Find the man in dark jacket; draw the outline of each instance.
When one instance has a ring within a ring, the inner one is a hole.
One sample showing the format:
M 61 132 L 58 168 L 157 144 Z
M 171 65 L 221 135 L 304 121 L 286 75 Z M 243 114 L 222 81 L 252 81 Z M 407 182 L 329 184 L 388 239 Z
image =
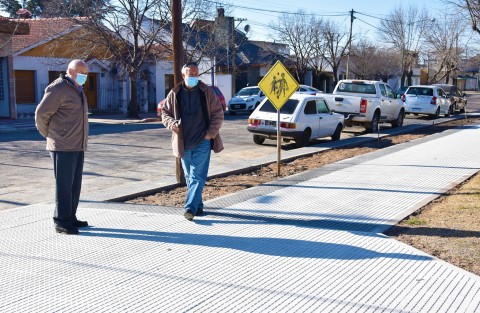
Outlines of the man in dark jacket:
M 56 184 L 54 221 L 55 229 L 58 233 L 69 234 L 78 234 L 78 228 L 88 226 L 88 222 L 77 220 L 76 213 L 80 196 L 84 159 L 84 153 L 87 149 L 88 131 L 88 105 L 82 86 L 87 79 L 88 69 L 87 65 L 81 60 L 74 60 L 69 63 L 66 76 L 62 75 L 46 87 L 44 95 L 35 112 L 35 120 L 36 126 L 41 135 L 47 139 L 47 148 L 53 161 Z
M 183 82 L 173 88 L 167 97 L 162 112 L 162 120 L 166 128 L 172 131 L 172 142 L 173 154 L 181 159 L 187 185 L 187 193 L 184 216 L 188 220 L 192 220 L 194 216 L 203 214 L 203 206 L 202 193 L 208 174 L 211 150 L 217 153 L 223 150 L 223 145 L 219 134 L 224 118 L 223 108 L 213 90 L 198 79 L 198 67 L 196 63 L 190 62 L 183 66 L 182 71 Z

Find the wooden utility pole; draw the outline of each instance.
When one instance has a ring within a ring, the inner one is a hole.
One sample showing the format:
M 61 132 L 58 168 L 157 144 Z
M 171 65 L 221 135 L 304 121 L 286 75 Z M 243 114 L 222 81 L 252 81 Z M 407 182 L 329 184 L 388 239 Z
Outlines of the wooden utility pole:
M 350 12 L 351 19 L 350 26 L 350 31 L 348 43 L 347 63 L 346 66 L 346 79 L 349 79 L 349 65 L 351 49 L 352 34 L 353 26 L 353 22 L 355 18 L 353 14 L 356 12 L 352 9 Z
M 182 9 L 181 5 L 182 1 L 176 0 L 171 0 L 172 24 L 172 37 L 173 55 L 174 63 L 173 61 L 174 75 L 174 83 L 175 85 L 179 84 L 182 80 L 181 68 L 183 64 L 182 23 Z M 181 164 L 181 159 L 177 157 L 176 160 L 176 177 L 177 183 L 185 184 L 185 178 Z

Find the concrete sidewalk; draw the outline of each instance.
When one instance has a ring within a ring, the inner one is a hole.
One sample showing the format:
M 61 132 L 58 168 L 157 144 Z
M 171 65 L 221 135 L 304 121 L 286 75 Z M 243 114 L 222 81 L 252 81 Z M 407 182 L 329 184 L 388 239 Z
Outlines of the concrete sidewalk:
M 381 234 L 384 230 L 480 170 L 480 125 L 471 125 L 360 156 L 207 202 L 206 215 L 188 223 L 181 214 L 182 209 L 151 206 L 100 202 L 87 194 L 79 210 L 79 217 L 87 220 L 94 226 L 82 230 L 80 236 L 57 235 L 52 228 L 52 204 L 40 204 L 0 212 L 0 312 L 70 312 L 77 311 L 100 312 L 122 311 L 135 312 L 223 312 L 230 311 L 253 312 L 480 312 L 480 278 Z

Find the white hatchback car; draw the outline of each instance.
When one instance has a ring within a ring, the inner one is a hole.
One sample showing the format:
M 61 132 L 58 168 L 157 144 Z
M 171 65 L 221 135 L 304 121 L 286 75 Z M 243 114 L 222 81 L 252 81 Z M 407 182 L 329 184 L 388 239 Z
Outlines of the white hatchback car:
M 265 95 L 258 86 L 253 86 L 251 87 L 247 87 L 243 88 L 239 91 L 237 93 L 234 97 L 232 97 L 228 103 L 228 111 L 230 115 L 235 115 L 239 112 L 252 112 L 260 103 L 265 97 Z
M 320 96 L 294 93 L 280 109 L 280 129 L 283 140 L 287 142 L 291 140 L 295 141 L 297 147 L 306 146 L 311 139 L 326 137 L 330 137 L 334 140 L 339 140 L 344 126 L 344 115 L 335 113 L 330 110 L 325 99 Z M 247 130 L 253 134 L 253 141 L 257 144 L 262 144 L 267 139 L 276 139 L 277 135 L 277 110 L 267 98 L 266 98 L 250 116 L 248 120 Z
M 438 118 L 442 114 L 449 117 L 452 111 L 451 107 L 452 103 L 441 87 L 429 85 L 415 85 L 409 87 L 401 97 L 402 100 L 405 104 L 405 109 L 407 114 L 425 114 L 430 116 L 433 118 Z

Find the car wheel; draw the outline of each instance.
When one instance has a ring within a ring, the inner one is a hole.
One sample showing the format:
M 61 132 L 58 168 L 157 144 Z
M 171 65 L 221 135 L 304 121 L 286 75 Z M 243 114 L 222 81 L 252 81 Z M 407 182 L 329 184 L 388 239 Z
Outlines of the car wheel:
M 295 142 L 297 148 L 303 147 L 307 145 L 310 139 L 311 134 L 311 130 L 310 129 L 306 129 L 302 134 L 301 137 L 296 139 Z
M 234 116 L 236 115 L 236 112 L 230 111 L 229 109 L 229 115 Z
M 396 120 L 395 120 L 391 123 L 392 127 L 392 128 L 401 127 L 403 126 L 404 118 L 405 114 L 403 109 L 401 109 Z
M 444 117 L 449 117 L 451 114 L 452 109 L 452 105 L 450 105 L 447 110 L 447 111 L 444 115 Z
M 340 140 L 342 129 L 342 124 L 338 124 L 335 130 L 335 131 L 331 137 L 332 141 L 336 141 Z
M 378 111 L 376 112 L 375 112 L 373 117 L 372 122 L 367 125 L 367 132 L 372 133 L 377 133 L 379 130 L 379 125 L 380 115 Z
M 440 108 L 437 108 L 436 112 L 434 114 L 430 115 L 431 120 L 432 119 L 436 119 L 439 118 L 440 114 Z
M 254 135 L 253 138 L 254 143 L 260 145 L 262 145 L 264 143 L 265 139 L 266 138 L 258 135 Z

